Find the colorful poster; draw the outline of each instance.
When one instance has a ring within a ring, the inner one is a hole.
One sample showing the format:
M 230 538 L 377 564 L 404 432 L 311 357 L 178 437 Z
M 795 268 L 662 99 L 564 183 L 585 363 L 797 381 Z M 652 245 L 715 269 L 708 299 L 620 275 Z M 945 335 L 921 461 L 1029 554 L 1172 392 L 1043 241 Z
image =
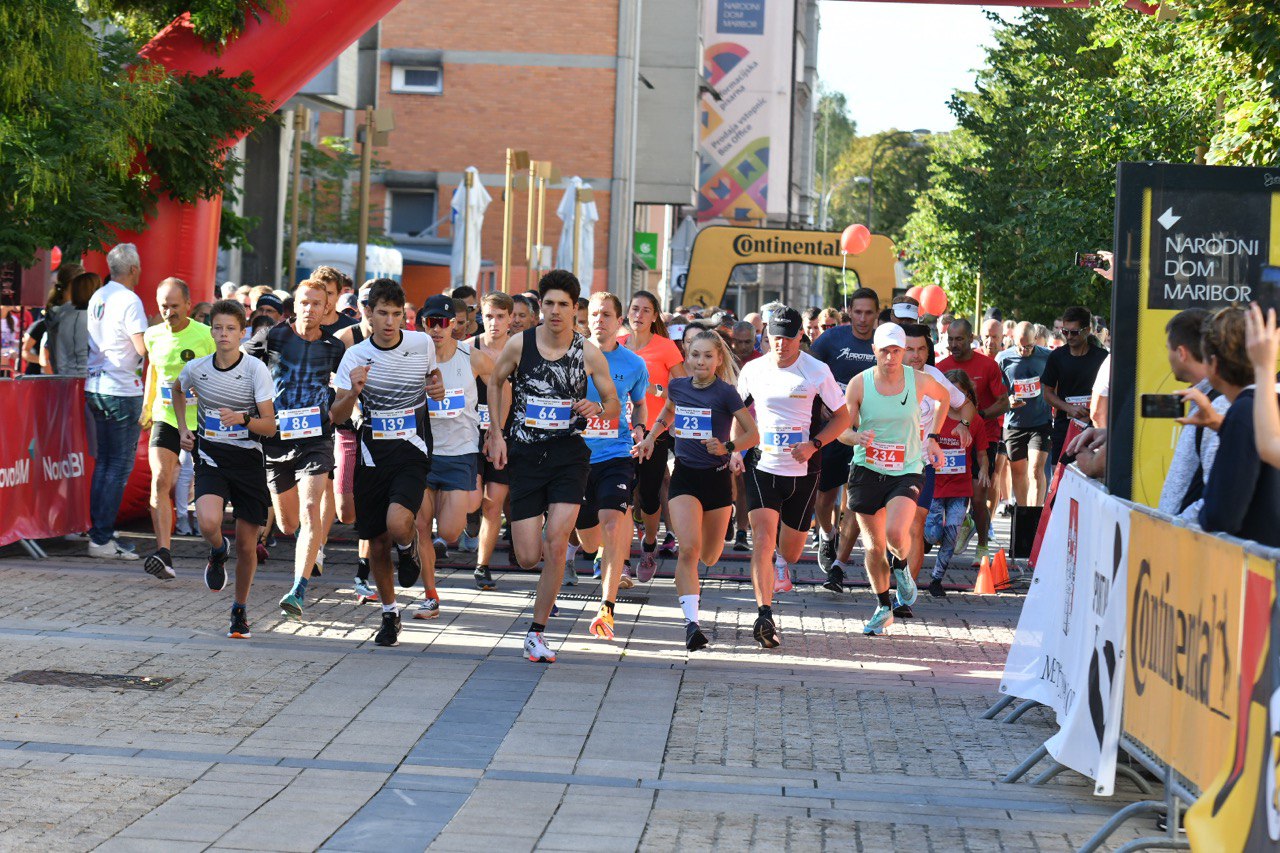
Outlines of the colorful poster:
M 706 0 L 705 8 L 703 77 L 719 97 L 703 93 L 701 111 L 698 222 L 723 218 L 736 223 L 786 214 L 789 175 L 794 25 L 794 4 L 789 0 Z

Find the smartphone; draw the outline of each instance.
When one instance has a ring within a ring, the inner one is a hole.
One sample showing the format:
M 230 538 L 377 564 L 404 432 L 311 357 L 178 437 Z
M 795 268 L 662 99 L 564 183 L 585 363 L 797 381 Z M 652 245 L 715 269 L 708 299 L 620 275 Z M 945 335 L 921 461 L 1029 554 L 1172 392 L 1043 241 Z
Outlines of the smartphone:
M 1141 413 L 1143 418 L 1157 418 L 1172 419 L 1186 416 L 1186 402 L 1184 398 L 1175 394 L 1142 394 L 1141 399 Z
M 1104 263 L 1101 253 L 1091 252 L 1085 253 L 1075 253 L 1075 266 L 1087 269 L 1096 269 L 1102 267 Z

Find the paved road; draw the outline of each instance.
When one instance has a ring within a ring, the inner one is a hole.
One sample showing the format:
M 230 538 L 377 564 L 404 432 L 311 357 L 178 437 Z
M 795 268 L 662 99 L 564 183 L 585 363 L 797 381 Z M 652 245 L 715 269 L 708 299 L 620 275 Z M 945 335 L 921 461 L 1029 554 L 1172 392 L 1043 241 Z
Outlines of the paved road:
M 337 546 L 303 624 L 280 621 L 273 604 L 285 590 L 287 543 L 264 568 L 249 606 L 254 640 L 225 639 L 229 592 L 210 593 L 200 581 L 199 544 L 189 538 L 176 546 L 180 577 L 163 584 L 135 564 L 102 567 L 61 544 L 50 561 L 35 564 L 7 548 L 0 569 L 7 595 L 0 605 L 0 680 L 33 669 L 173 678 L 163 689 L 82 688 L 4 682 L 0 719 L 0 849 L 375 851 L 548 850 L 1070 850 L 1137 794 L 1122 780 L 1115 799 L 1094 799 L 1082 779 L 1067 773 L 1043 788 L 997 781 L 1053 731 L 1039 709 L 1012 726 L 979 719 L 993 698 L 1022 598 L 953 594 L 941 603 L 922 596 L 915 621 L 897 623 L 889 637 L 868 640 L 859 632 L 874 603 L 866 589 L 840 597 L 805 585 L 776 603 L 784 647 L 763 652 L 749 638 L 755 610 L 749 586 L 730 580 L 707 581 L 702 599 L 711 648 L 689 655 L 671 582 L 661 578 L 623 594 L 613 644 L 587 636 L 597 584 L 588 580 L 566 593 L 547 633 L 561 660 L 549 667 L 530 664 L 519 655 L 535 588 L 532 575 L 502 572 L 499 592 L 477 593 L 466 570 L 441 572 L 442 616 L 434 622 L 407 622 L 400 648 L 373 647 L 378 608 L 356 605 L 336 564 L 351 557 Z

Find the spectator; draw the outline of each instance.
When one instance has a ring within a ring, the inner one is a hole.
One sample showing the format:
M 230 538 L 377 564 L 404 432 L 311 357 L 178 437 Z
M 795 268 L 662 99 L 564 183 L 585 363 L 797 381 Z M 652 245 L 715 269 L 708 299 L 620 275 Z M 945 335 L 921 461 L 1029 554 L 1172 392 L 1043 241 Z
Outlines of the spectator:
M 1111 364 L 1109 353 L 1100 366 L 1093 386 L 1090 410 L 1093 427 L 1106 428 L 1109 415 L 1109 396 Z
M 21 343 L 21 349 L 22 373 L 26 375 L 38 375 L 49 371 L 45 369 L 48 365 L 41 362 L 41 351 L 45 343 L 45 338 L 47 330 L 47 317 L 43 314 L 27 327 L 22 336 Z M 52 298 L 52 290 L 48 297 Z
M 755 348 L 755 333 L 754 326 L 748 321 L 739 321 L 733 325 L 731 332 L 731 350 L 735 360 L 735 366 L 739 371 L 743 365 L 759 357 L 760 353 Z
M 140 278 L 140 260 L 135 245 L 126 242 L 113 247 L 106 256 L 111 280 L 93 294 L 88 306 L 89 355 L 87 369 L 86 397 L 94 423 L 96 441 L 95 464 L 90 493 L 90 556 L 111 559 L 137 560 L 139 556 L 119 543 L 113 527 L 136 457 L 144 390 L 138 372 L 146 351 L 143 336 L 148 324 L 145 310 L 135 291 Z
M 190 319 L 208 326 L 208 321 L 212 308 L 212 304 L 208 302 L 200 302 L 193 306 Z
M 87 310 L 92 297 L 102 286 L 101 276 L 81 270 L 71 281 L 69 288 L 70 300 L 58 309 L 52 344 L 51 359 L 56 375 L 86 378 L 89 350 L 88 315 Z
M 1062 332 L 1068 341 L 1067 346 L 1053 350 L 1048 358 L 1042 380 L 1045 398 L 1057 411 L 1054 419 L 1053 440 L 1050 465 L 1055 466 L 1061 458 L 1071 420 L 1075 419 L 1083 426 L 1089 426 L 1093 383 L 1107 352 L 1093 342 L 1090 336 L 1092 316 L 1086 308 L 1076 306 L 1065 309 L 1062 316 Z
M 1274 376 L 1265 385 L 1253 386 L 1254 369 L 1246 349 L 1246 313 L 1242 308 L 1231 307 L 1219 310 L 1206 321 L 1203 332 L 1202 347 L 1211 385 L 1231 402 L 1219 429 L 1219 449 L 1211 467 L 1200 514 L 1200 524 L 1207 532 L 1219 532 L 1259 542 L 1270 547 L 1280 546 L 1280 469 L 1263 462 L 1257 450 L 1253 412 L 1256 394 L 1260 393 L 1274 399 L 1276 395 Z M 1202 413 L 1210 406 L 1202 393 L 1189 388 L 1184 395 L 1198 403 Z
M 42 346 L 41 358 L 50 368 L 47 372 L 57 374 L 57 367 L 54 358 L 57 329 L 62 319 L 72 314 L 76 310 L 71 304 L 71 285 L 77 276 L 84 272 L 84 268 L 77 264 L 68 263 L 60 265 L 55 277 L 54 285 L 49 298 L 44 316 L 47 324 L 45 337 Z M 87 337 L 84 341 L 87 358 Z
M 1219 435 L 1203 424 L 1181 430 L 1170 464 L 1157 508 L 1163 512 L 1192 521 L 1198 521 L 1201 502 L 1218 447 Z M 1169 365 L 1175 379 L 1192 386 L 1212 408 L 1212 419 L 1216 425 L 1230 404 L 1229 400 L 1213 388 L 1209 380 L 1209 370 L 1201 350 L 1202 328 L 1210 315 L 1207 310 L 1197 308 L 1180 311 L 1166 324 L 1166 346 Z M 1199 404 L 1193 402 L 1187 421 L 1200 419 Z
M 1068 456 L 1074 456 L 1076 466 L 1088 477 L 1101 480 L 1105 477 L 1106 457 L 1107 429 L 1090 427 L 1081 432 L 1068 446 L 1066 452 Z
M 1278 352 L 1280 348 L 1280 336 L 1277 332 L 1275 310 L 1271 308 L 1264 319 L 1260 308 L 1255 304 L 1250 307 L 1246 320 L 1246 339 L 1249 355 L 1253 365 L 1255 386 L 1266 387 L 1274 381 Z M 1270 394 L 1256 399 L 1254 406 L 1254 421 L 1258 453 L 1264 462 L 1273 466 L 1280 466 L 1280 405 Z
M 0 306 L 0 368 L 9 369 L 14 368 L 19 355 L 21 335 L 20 336 L 19 309 L 6 306 Z

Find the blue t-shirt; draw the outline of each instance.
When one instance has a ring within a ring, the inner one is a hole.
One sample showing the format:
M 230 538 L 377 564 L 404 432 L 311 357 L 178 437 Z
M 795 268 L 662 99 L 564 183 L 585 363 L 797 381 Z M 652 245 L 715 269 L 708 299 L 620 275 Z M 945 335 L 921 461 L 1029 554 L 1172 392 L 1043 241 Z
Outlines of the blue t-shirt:
M 1024 357 L 1017 348 L 1001 352 L 996 360 L 1003 373 L 1011 395 L 1026 402 L 1022 405 L 1011 409 L 1005 420 L 1005 428 L 1028 429 L 1048 425 L 1052 417 L 1051 409 L 1043 394 L 1042 377 L 1045 371 L 1050 351 L 1037 345 L 1030 356 Z
M 622 412 L 616 422 L 590 418 L 583 435 L 590 450 L 592 464 L 620 458 L 629 458 L 632 447 L 629 412 L 630 406 L 644 401 L 649 382 L 647 366 L 642 358 L 622 345 L 604 353 L 622 408 Z M 600 396 L 592 379 L 588 375 L 588 399 L 599 402 Z
M 856 376 L 876 363 L 871 340 L 863 340 L 855 336 L 851 325 L 842 324 L 822 333 L 812 345 L 809 351 L 811 355 L 826 364 L 831 370 L 836 381 L 843 389 Z
M 718 378 L 707 388 L 694 388 L 692 376 L 672 379 L 669 389 L 669 398 L 677 408 L 668 429 L 675 438 L 674 449 L 676 459 L 688 467 L 703 469 L 718 469 L 728 464 L 728 455 L 714 456 L 707 452 L 703 439 L 714 437 L 723 442 L 729 441 L 734 414 L 745 407 L 740 395 L 735 387 Z

